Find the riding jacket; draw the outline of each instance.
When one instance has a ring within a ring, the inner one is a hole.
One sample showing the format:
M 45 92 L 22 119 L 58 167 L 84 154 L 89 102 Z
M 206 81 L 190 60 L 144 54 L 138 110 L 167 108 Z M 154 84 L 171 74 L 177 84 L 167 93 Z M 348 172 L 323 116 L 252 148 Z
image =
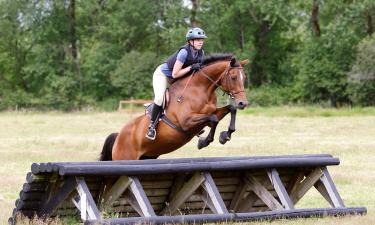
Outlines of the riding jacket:
M 204 54 L 204 50 L 202 49 L 198 50 L 196 54 L 193 53 L 193 51 L 192 46 L 191 46 L 187 44 L 188 45 L 186 45 L 182 47 L 167 59 L 164 64 L 161 65 L 161 69 L 162 71 L 167 77 L 172 78 L 172 73 L 174 65 L 177 59 L 183 63 L 182 69 L 183 68 L 185 68 L 193 64 L 197 63 L 201 63 L 203 62 Z

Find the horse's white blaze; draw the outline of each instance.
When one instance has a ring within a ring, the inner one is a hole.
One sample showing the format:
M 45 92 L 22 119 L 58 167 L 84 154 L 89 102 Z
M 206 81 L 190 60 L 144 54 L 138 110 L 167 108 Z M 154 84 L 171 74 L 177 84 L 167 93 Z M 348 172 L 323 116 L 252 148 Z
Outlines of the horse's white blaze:
M 240 71 L 240 76 L 242 82 L 243 80 L 243 76 L 244 78 L 242 71 Z

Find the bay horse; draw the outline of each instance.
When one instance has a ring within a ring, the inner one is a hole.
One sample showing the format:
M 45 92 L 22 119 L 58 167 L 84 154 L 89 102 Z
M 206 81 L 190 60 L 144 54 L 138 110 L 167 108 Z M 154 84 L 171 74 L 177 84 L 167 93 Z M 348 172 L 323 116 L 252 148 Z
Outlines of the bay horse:
M 202 69 L 188 76 L 176 80 L 169 88 L 170 97 L 169 104 L 165 111 L 165 115 L 169 120 L 171 124 L 166 122 L 160 121 L 156 129 L 157 135 L 156 140 L 150 140 L 145 137 L 150 121 L 147 115 L 143 115 L 133 119 L 123 126 L 119 133 L 113 133 L 106 138 L 102 151 L 100 161 L 119 160 L 132 160 L 157 158 L 159 156 L 173 151 L 184 145 L 207 126 L 211 128 L 207 137 L 201 137 L 198 142 L 198 149 L 208 146 L 214 139 L 214 136 L 217 125 L 222 118 L 229 113 L 231 113 L 231 118 L 228 130 L 220 133 L 220 143 L 223 144 L 231 138 L 231 134 L 235 131 L 235 124 L 236 110 L 245 108 L 248 104 L 244 87 L 245 75 L 243 68 L 249 60 L 237 61 L 232 54 L 220 54 L 208 57 L 204 60 Z M 217 99 L 215 90 L 220 88 L 234 100 L 232 104 L 217 109 Z

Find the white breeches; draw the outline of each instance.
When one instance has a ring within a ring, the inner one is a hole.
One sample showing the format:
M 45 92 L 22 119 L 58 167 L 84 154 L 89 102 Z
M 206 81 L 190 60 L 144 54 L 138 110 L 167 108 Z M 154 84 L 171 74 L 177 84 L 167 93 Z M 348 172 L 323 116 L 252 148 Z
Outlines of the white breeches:
M 164 94 L 167 87 L 168 82 L 167 78 L 163 73 L 160 68 L 162 66 L 159 66 L 155 71 L 153 75 L 153 81 L 154 99 L 154 103 L 160 106 L 162 106 L 163 102 Z

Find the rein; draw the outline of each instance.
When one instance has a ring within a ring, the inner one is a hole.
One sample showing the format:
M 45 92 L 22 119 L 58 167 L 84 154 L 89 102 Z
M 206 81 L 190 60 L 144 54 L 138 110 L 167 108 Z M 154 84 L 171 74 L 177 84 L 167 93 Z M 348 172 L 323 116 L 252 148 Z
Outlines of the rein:
M 230 70 L 233 69 L 241 69 L 244 67 L 238 66 L 240 67 L 229 66 L 220 76 L 216 81 L 214 80 L 205 73 L 204 73 L 202 68 L 199 72 L 213 84 L 218 88 L 223 91 L 223 93 L 228 95 L 232 99 L 234 99 L 236 94 L 243 92 L 245 92 L 245 90 L 242 90 L 235 92 L 228 91 L 224 89 L 221 85 L 218 85 L 218 81 L 219 82 L 227 75 L 228 75 Z M 188 81 L 187 81 L 181 94 L 177 99 L 178 104 L 183 102 L 183 95 L 187 87 L 190 82 L 191 78 L 195 75 L 195 70 L 189 77 Z M 227 80 L 226 82 L 228 82 Z
M 245 92 L 245 90 L 242 90 L 235 92 L 228 91 L 224 89 L 223 88 L 221 85 L 218 85 L 218 81 L 219 82 L 228 74 L 231 69 L 241 69 L 244 67 L 237 67 L 229 66 L 220 76 L 216 81 L 215 81 L 205 73 L 204 74 L 203 70 L 200 71 L 204 77 L 208 79 L 213 84 L 222 91 L 229 96 L 230 96 L 231 99 L 234 99 L 236 94 L 243 92 Z

